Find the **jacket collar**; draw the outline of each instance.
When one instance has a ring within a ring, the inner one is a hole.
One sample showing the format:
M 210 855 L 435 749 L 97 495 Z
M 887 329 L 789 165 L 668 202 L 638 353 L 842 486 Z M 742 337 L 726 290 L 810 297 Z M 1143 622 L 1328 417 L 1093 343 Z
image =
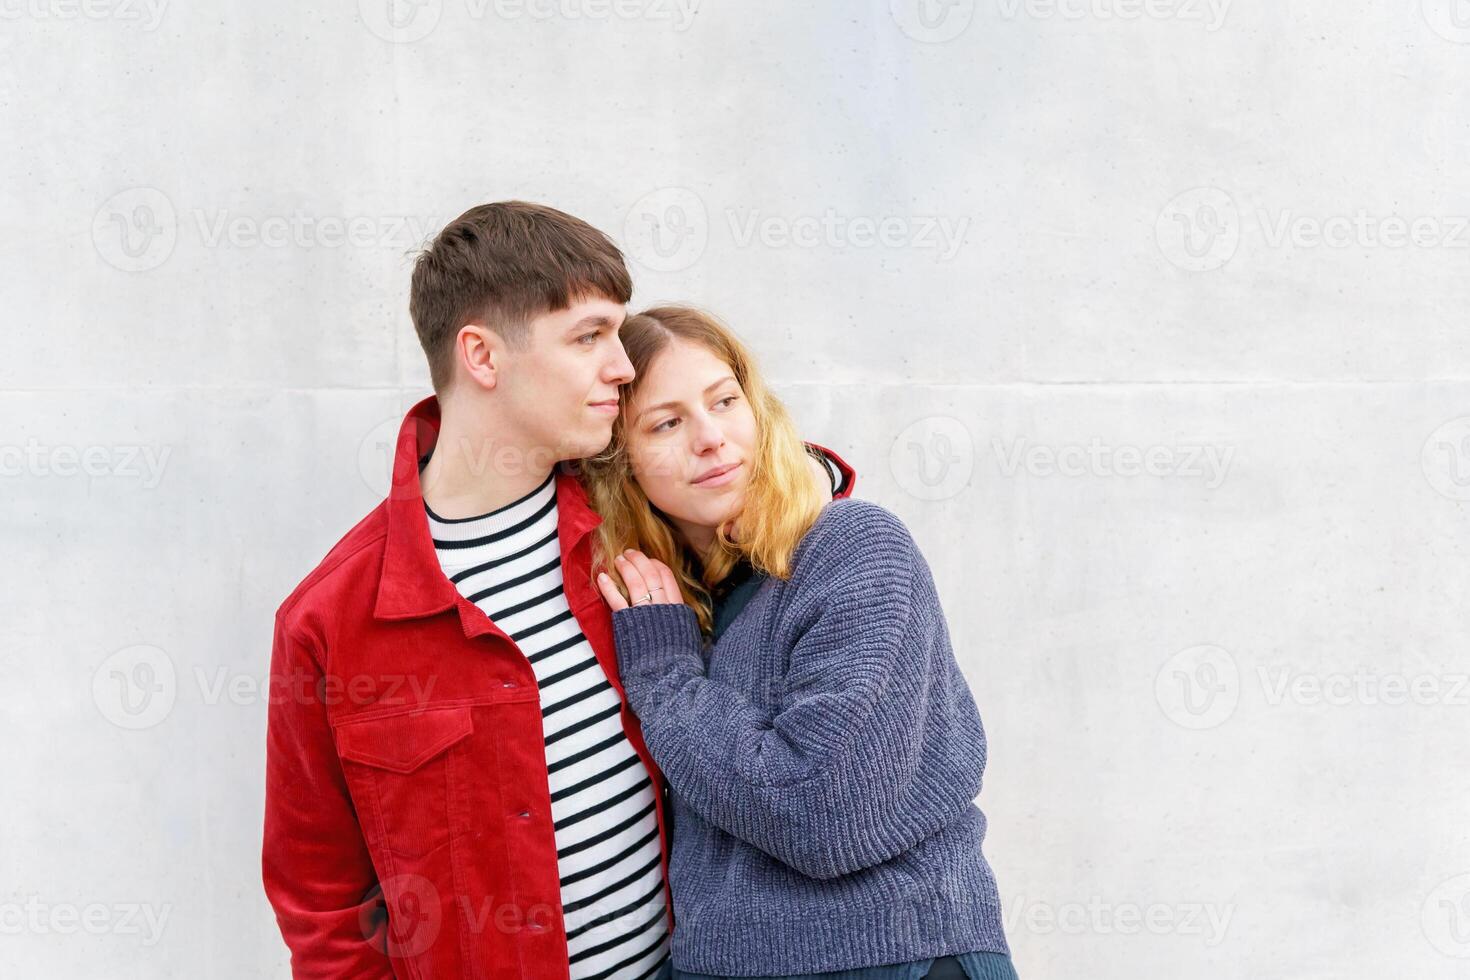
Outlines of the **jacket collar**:
M 387 536 L 374 611 L 377 619 L 398 620 L 428 616 L 459 607 L 467 632 L 478 634 L 495 629 L 483 615 L 476 616 L 443 572 L 431 538 L 419 477 L 419 461 L 434 448 L 441 426 L 441 408 L 435 396 L 429 396 L 412 407 L 402 422 L 396 443 L 391 487 L 386 506 Z M 559 540 L 565 578 L 572 552 L 603 520 L 591 507 L 581 481 L 573 472 L 575 464 L 558 464 L 555 474 Z M 807 444 L 829 456 L 843 476 L 840 496 L 850 495 L 855 474 L 852 468 L 833 451 L 811 442 Z M 598 594 L 589 586 L 587 591 L 595 598 Z
M 436 397 L 430 396 L 412 407 L 403 420 L 396 444 L 390 493 L 386 502 L 387 536 L 374 611 L 378 619 L 397 620 L 432 615 L 460 605 L 460 594 L 443 572 L 432 542 L 419 477 L 419 461 L 434 448 L 440 430 L 441 410 Z M 590 507 L 580 480 L 559 463 L 555 472 L 559 535 L 564 568 L 573 549 L 603 520 Z
M 805 445 L 820 452 L 825 456 L 836 466 L 839 476 L 838 487 L 834 499 L 849 497 L 854 489 L 856 474 L 854 468 L 833 450 L 813 442 L 806 442 Z

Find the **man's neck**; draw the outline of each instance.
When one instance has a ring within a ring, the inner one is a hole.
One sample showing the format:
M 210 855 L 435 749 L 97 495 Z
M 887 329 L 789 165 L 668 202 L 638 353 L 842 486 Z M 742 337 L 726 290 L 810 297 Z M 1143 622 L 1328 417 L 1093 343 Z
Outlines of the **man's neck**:
M 492 436 L 488 429 L 467 424 L 459 414 L 446 411 L 442 414 L 439 435 L 429 460 L 420 473 L 421 490 L 427 506 L 438 516 L 447 519 L 461 519 L 489 513 L 526 496 L 546 481 L 555 462 L 550 451 L 518 446 Z

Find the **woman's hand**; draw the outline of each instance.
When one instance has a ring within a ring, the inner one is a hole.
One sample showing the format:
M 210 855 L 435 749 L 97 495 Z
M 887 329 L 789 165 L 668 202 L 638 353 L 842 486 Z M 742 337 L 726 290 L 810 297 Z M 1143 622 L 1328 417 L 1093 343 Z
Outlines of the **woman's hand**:
M 628 590 L 632 605 L 667 604 L 683 604 L 683 599 L 675 574 L 667 565 L 634 549 L 629 549 L 615 558 L 615 566 Z M 610 576 L 599 572 L 598 586 L 611 609 L 615 612 L 630 607 L 630 601 L 623 596 Z

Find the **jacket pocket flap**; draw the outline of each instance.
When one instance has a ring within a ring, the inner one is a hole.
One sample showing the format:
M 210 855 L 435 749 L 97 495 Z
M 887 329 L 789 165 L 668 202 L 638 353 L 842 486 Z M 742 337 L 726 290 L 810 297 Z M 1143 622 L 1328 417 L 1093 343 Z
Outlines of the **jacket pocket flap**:
M 467 705 L 432 709 L 364 720 L 345 720 L 336 727 L 336 735 L 339 754 L 343 759 L 400 773 L 413 771 L 470 734 L 473 729 L 471 707 Z

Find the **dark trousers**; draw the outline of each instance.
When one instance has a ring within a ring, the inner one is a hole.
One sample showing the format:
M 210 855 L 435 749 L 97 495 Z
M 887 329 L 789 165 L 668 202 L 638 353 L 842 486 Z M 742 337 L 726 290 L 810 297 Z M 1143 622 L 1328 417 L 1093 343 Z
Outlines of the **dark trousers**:
M 929 970 L 924 976 L 924 980 L 969 980 L 967 974 L 957 959 L 953 956 L 945 956 L 936 959 Z

